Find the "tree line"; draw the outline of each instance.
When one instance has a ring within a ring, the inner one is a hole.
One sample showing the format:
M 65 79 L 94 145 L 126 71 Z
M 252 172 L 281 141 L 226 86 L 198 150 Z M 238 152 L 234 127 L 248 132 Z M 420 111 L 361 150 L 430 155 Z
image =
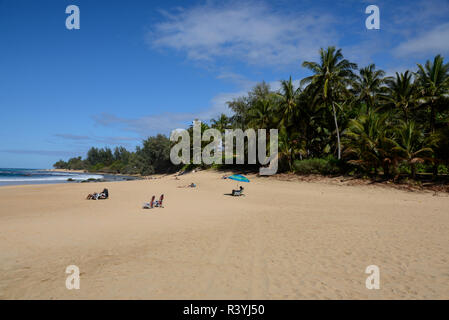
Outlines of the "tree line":
M 211 127 L 224 133 L 226 129 L 263 129 L 277 128 L 279 132 L 279 158 L 281 171 L 328 174 L 333 173 L 381 176 L 387 179 L 404 176 L 415 178 L 417 173 L 440 174 L 447 174 L 449 161 L 449 65 L 440 54 L 416 66 L 416 70 L 399 72 L 392 76 L 388 76 L 373 64 L 361 68 L 344 58 L 341 49 L 329 47 L 319 51 L 319 61 L 304 61 L 301 66 L 310 71 L 311 75 L 299 81 L 299 86 L 291 79 L 281 81 L 280 90 L 273 90 L 264 82 L 258 84 L 245 95 L 227 102 L 233 116 L 223 114 L 204 125 L 204 129 Z M 118 172 L 148 174 L 177 169 L 169 161 L 170 141 L 165 135 L 147 138 L 135 152 L 129 152 L 122 148 L 116 148 L 113 153 L 110 149 L 91 149 L 84 161 L 80 157 L 56 163 L 55 167 L 68 167 L 81 166 L 90 170 L 110 169 Z
M 142 146 L 138 146 L 134 152 L 130 152 L 123 147 L 116 147 L 113 152 L 109 147 L 101 148 L 90 148 L 85 159 L 78 157 L 71 158 L 67 161 L 60 160 L 53 165 L 55 169 L 84 170 L 95 172 L 130 174 L 150 175 L 156 173 L 167 172 L 177 169 L 171 164 L 169 156 L 170 150 L 170 141 L 165 135 L 159 134 L 143 141 Z

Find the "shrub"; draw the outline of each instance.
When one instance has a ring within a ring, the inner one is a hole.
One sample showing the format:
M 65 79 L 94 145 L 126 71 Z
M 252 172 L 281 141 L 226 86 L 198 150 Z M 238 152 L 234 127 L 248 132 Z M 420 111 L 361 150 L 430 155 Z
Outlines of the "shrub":
M 98 163 L 95 165 L 90 167 L 89 170 L 89 171 L 93 172 L 97 172 L 101 171 L 104 167 L 104 164 L 102 163 Z
M 143 176 L 148 176 L 156 173 L 155 172 L 155 171 L 153 166 L 149 165 L 145 165 L 140 171 L 140 174 Z
M 449 172 L 448 167 L 444 165 L 440 164 L 438 167 L 438 174 L 442 174 L 447 175 Z
M 209 167 L 211 167 L 204 164 L 196 164 L 190 163 L 182 166 L 181 171 L 187 172 L 196 169 L 204 169 Z
M 112 163 L 113 164 L 109 167 L 109 171 L 112 173 L 119 173 L 123 170 L 124 166 L 122 162 L 120 160 L 116 160 L 116 161 Z
M 293 166 L 295 173 L 302 174 L 323 174 L 323 175 L 340 173 L 340 169 L 338 164 L 338 160 L 331 158 L 324 159 L 320 158 L 313 158 L 311 159 L 299 160 L 295 160 Z

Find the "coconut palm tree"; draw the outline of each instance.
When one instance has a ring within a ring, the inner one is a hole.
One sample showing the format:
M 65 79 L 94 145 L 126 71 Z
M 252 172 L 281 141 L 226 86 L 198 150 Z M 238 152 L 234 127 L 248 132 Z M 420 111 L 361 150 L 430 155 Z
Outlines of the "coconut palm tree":
M 416 175 L 415 167 L 416 163 L 422 163 L 426 160 L 430 160 L 433 152 L 433 149 L 425 145 L 430 144 L 429 139 L 425 139 L 424 132 L 418 129 L 414 121 L 410 121 L 408 122 L 403 122 L 398 126 L 396 126 L 394 131 L 396 136 L 394 140 L 395 145 L 392 151 L 395 153 L 399 160 L 405 161 L 410 166 L 412 179 L 414 179 Z
M 219 117 L 218 119 L 211 119 L 211 127 L 218 130 L 222 133 L 227 129 L 231 127 L 231 119 L 224 114 L 222 113 Z
M 432 63 L 429 59 L 424 66 L 418 64 L 419 71 L 416 73 L 417 77 L 418 87 L 424 101 L 424 105 L 430 107 L 430 118 L 429 122 L 430 126 L 430 132 L 434 134 L 436 123 L 436 102 L 449 94 L 449 63 L 444 64 L 444 58 L 440 55 L 436 55 Z
M 280 99 L 279 104 L 280 120 L 280 124 L 287 128 L 291 126 L 296 113 L 297 97 L 300 92 L 300 88 L 295 89 L 292 81 L 292 77 L 290 76 L 289 80 L 281 80 L 281 87 L 280 92 L 276 95 Z
M 403 112 L 405 121 L 409 120 L 410 109 L 414 107 L 416 103 L 417 99 L 417 95 L 416 87 L 412 79 L 412 74 L 408 70 L 404 73 L 400 73 L 396 72 L 396 78 L 391 78 L 386 80 L 386 84 L 388 88 L 386 93 L 382 94 L 382 98 L 385 102 L 385 105 L 391 109 L 399 110 L 399 108 Z
M 271 101 L 267 99 L 263 99 L 256 102 L 254 106 L 248 111 L 248 126 L 252 128 L 261 129 L 267 129 L 269 128 L 273 118 L 273 105 Z
M 291 144 L 291 139 L 288 135 L 285 129 L 281 129 L 279 132 L 278 139 L 278 153 L 280 160 L 286 160 L 288 165 L 289 171 L 292 171 L 293 165 L 293 156 L 294 150 L 292 142 Z
M 225 133 L 225 130 L 231 128 L 232 124 L 232 119 L 224 114 L 222 113 L 217 120 L 213 119 L 211 119 L 211 127 L 215 129 L 216 129 L 222 133 L 221 143 L 220 145 L 223 150 L 224 142 L 224 138 L 225 140 L 223 133 Z
M 340 100 L 345 96 L 349 96 L 349 89 L 353 84 L 355 77 L 353 70 L 357 68 L 357 65 L 344 59 L 340 49 L 331 46 L 326 49 L 321 48 L 319 52 L 320 56 L 320 63 L 314 62 L 304 61 L 302 66 L 312 71 L 314 75 L 305 78 L 301 81 L 301 85 L 308 85 L 313 87 L 319 102 L 324 103 L 327 108 L 332 108 L 332 112 L 334 120 L 336 131 L 338 151 L 338 159 L 341 159 L 341 150 L 340 135 L 336 112 L 335 103 Z
M 449 63 L 444 64 L 444 58 L 440 55 L 436 55 L 432 63 L 429 59 L 426 61 L 425 65 L 418 64 L 418 71 L 416 74 L 419 93 L 420 95 L 421 109 L 430 109 L 429 118 L 429 133 L 435 136 L 437 128 L 437 110 L 443 108 L 448 109 L 447 103 L 441 103 L 442 101 L 447 99 L 449 92 Z M 433 174 L 435 178 L 438 173 L 438 165 L 439 161 L 435 161 L 433 170 Z
M 385 90 L 384 83 L 390 78 L 385 78 L 385 71 L 378 69 L 377 71 L 375 64 L 371 64 L 366 67 L 359 70 L 359 75 L 356 76 L 356 80 L 354 83 L 354 89 L 357 95 L 357 101 L 364 103 L 370 108 L 375 108 L 378 96 Z
M 344 155 L 348 162 L 362 167 L 369 173 L 373 167 L 376 175 L 379 167 L 383 167 L 386 178 L 389 174 L 391 164 L 395 164 L 390 150 L 395 145 L 388 135 L 389 127 L 386 114 L 380 114 L 372 110 L 361 110 L 360 115 L 355 119 L 350 120 L 348 128 L 344 133 L 344 137 L 343 141 L 345 148 Z
M 325 120 L 326 116 L 325 106 L 322 104 L 318 104 L 314 103 L 314 96 L 309 91 L 311 90 L 304 90 L 299 94 L 297 102 L 297 113 L 292 137 L 297 141 L 296 145 L 298 146 L 300 159 L 304 157 L 319 157 L 323 155 L 323 153 L 327 154 L 331 153 L 332 133 L 326 128 L 327 124 Z

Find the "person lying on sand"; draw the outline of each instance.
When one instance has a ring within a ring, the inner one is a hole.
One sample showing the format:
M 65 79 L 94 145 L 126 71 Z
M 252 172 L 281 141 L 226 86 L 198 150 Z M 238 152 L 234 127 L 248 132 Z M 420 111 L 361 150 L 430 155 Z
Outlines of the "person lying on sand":
M 104 199 L 108 199 L 109 196 L 108 189 L 105 188 L 101 193 L 97 193 L 87 194 L 89 195 L 85 198 L 88 200 L 95 200 Z
M 195 188 L 196 186 L 196 184 L 192 182 L 191 184 L 184 186 L 178 186 L 178 188 Z
M 97 195 L 97 193 L 90 193 L 92 194 L 87 194 L 89 195 L 85 198 L 88 200 L 92 200 L 96 199 Z

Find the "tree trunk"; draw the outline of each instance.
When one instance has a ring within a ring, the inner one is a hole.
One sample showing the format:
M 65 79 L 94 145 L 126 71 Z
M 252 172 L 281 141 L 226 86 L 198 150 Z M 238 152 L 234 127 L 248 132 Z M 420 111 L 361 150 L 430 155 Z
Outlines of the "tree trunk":
M 436 121 L 436 114 L 433 98 L 431 101 L 430 109 L 431 107 L 430 120 L 430 130 L 431 134 L 433 134 L 435 133 Z M 438 162 L 435 162 L 433 166 L 433 171 L 432 176 L 433 174 L 433 179 L 436 179 L 438 175 Z
M 386 179 L 387 180 L 390 176 L 390 172 L 389 165 L 388 163 L 384 163 L 383 166 L 384 175 L 384 179 Z
M 430 132 L 433 133 L 435 132 L 435 120 L 436 122 L 435 108 L 432 101 L 431 107 L 430 120 Z
M 440 163 L 436 162 L 435 163 L 433 166 L 433 178 L 436 179 L 438 175 L 438 168 L 439 164 Z
M 338 158 L 340 161 L 341 157 L 341 150 L 340 137 L 338 125 L 337 119 L 336 112 L 334 104 L 334 102 L 332 102 L 332 105 L 334 120 L 336 128 L 337 139 L 338 147 Z
M 408 115 L 407 108 L 404 108 L 403 110 L 406 123 L 408 123 Z
M 415 180 L 416 176 L 416 172 L 415 165 L 413 164 L 411 164 L 411 175 L 413 180 Z
M 290 172 L 294 171 L 293 170 L 293 159 L 292 161 L 293 157 L 291 153 L 289 157 L 289 162 Z

